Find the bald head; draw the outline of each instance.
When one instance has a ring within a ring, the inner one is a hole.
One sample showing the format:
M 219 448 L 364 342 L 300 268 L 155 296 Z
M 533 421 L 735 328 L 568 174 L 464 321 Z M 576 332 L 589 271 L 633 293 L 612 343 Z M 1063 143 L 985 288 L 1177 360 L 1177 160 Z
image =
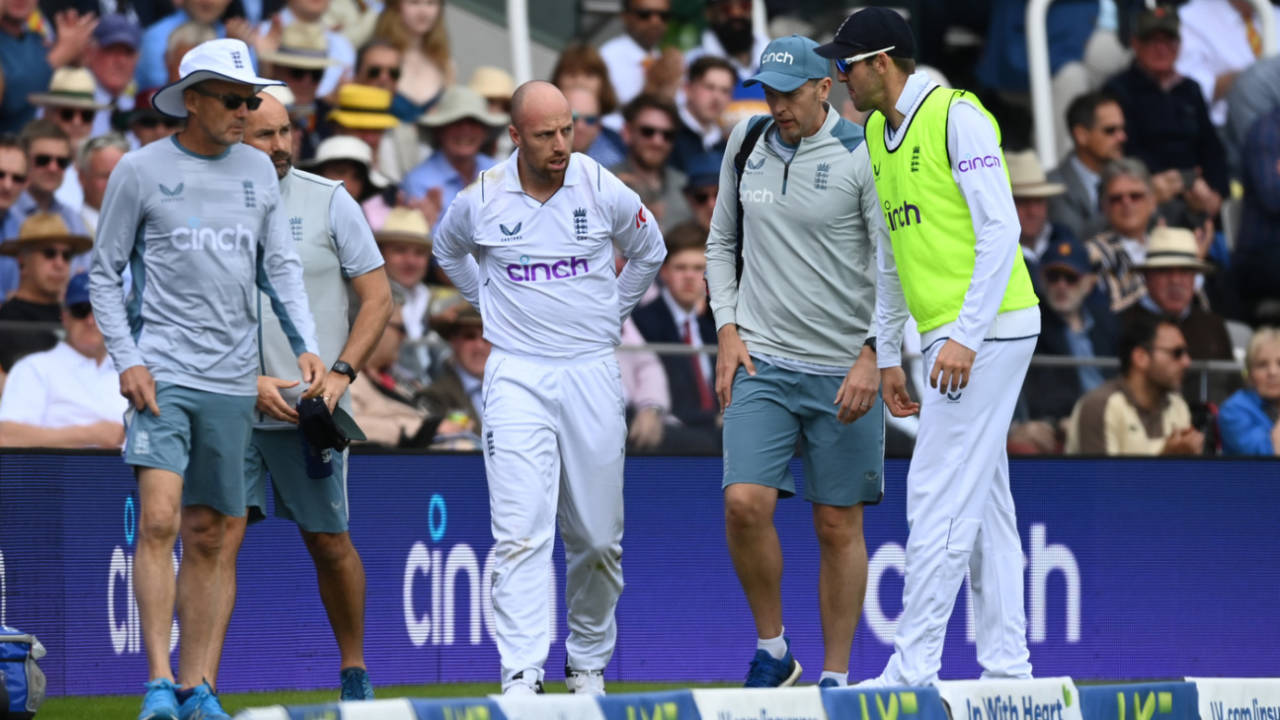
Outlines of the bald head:
M 244 136 L 245 143 L 267 153 L 276 169 L 278 177 L 282 178 L 291 170 L 293 160 L 292 125 L 287 109 L 279 100 L 264 91 L 257 96 L 263 101 L 258 109 L 249 113 Z
M 530 81 L 519 86 L 513 94 L 511 100 L 511 111 L 512 123 L 520 130 L 530 125 L 554 116 L 570 113 L 568 101 L 560 90 L 554 85 L 545 81 Z

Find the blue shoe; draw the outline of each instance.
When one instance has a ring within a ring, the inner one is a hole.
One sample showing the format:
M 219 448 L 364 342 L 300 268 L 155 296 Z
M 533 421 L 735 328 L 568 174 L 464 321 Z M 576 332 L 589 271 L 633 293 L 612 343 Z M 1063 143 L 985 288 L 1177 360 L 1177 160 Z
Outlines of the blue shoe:
M 366 669 L 359 667 L 350 667 L 341 670 L 340 676 L 341 680 L 341 693 L 340 700 L 346 701 L 351 700 L 374 700 L 374 692 Z
M 211 688 L 207 683 L 203 683 L 193 689 L 192 695 L 183 702 L 178 713 L 178 720 L 231 720 L 230 715 L 225 712 Z
M 833 678 L 822 678 L 818 684 L 818 688 L 835 688 L 839 687 L 839 683 Z
M 790 651 L 790 642 L 786 639 L 787 651 L 782 659 L 775 659 L 766 650 L 757 650 L 750 664 L 750 668 L 744 687 L 784 687 L 793 685 L 800 677 L 802 670 L 801 666 L 793 657 Z
M 175 694 L 175 686 L 170 680 L 158 679 L 145 684 L 146 690 L 138 720 L 178 720 L 178 705 Z

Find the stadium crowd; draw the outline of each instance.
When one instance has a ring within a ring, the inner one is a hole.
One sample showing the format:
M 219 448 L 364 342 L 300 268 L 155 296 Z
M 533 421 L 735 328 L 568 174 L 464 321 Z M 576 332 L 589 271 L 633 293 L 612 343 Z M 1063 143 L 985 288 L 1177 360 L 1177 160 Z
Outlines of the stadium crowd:
M 479 314 L 463 300 L 431 257 L 432 231 L 460 191 L 513 150 L 506 130 L 515 83 L 508 70 L 487 65 L 459 78 L 441 0 L 41 0 L 0 0 L 0 299 L 0 446 L 120 447 L 124 404 L 89 301 L 85 277 L 108 177 L 124 153 L 174 134 L 182 124 L 151 106 L 157 89 L 177 79 L 179 61 L 190 48 L 218 36 L 247 42 L 262 74 L 287 84 L 273 93 L 289 109 L 295 165 L 343 183 L 364 211 L 386 263 L 397 310 L 351 391 L 355 415 L 372 442 L 393 447 L 475 449 L 481 445 L 480 386 L 488 350 Z M 1246 0 L 1197 0 L 1151 9 L 1127 0 L 1071 0 L 1050 9 L 1050 56 L 1062 159 L 1046 169 L 1031 150 L 1023 0 L 965 2 L 965 18 L 940 1 L 913 3 L 923 59 L 936 75 L 976 89 L 1000 121 L 1025 258 L 1041 301 L 1043 327 L 1036 354 L 1078 359 L 1080 364 L 1032 365 L 1009 437 L 1011 453 L 1275 455 L 1280 449 L 1280 331 L 1280 244 L 1280 56 L 1263 57 L 1259 18 Z M 624 344 L 669 343 L 704 349 L 718 342 L 705 291 L 705 249 L 728 133 L 741 119 L 769 112 L 759 88 L 743 87 L 769 38 L 754 34 L 749 0 L 708 0 L 689 13 L 679 0 L 621 0 L 621 34 L 602 42 L 578 41 L 563 47 L 549 79 L 563 90 L 574 112 L 574 148 L 611 169 L 645 201 L 666 237 L 668 253 L 658 280 L 623 329 Z M 632 451 L 719 454 L 722 416 L 714 390 L 715 355 L 620 351 Z M 814 34 L 833 26 L 801 3 L 770 3 L 772 34 Z M 911 447 L 912 425 L 893 421 L 889 451 Z M 1243 362 L 1244 372 L 1189 370 L 1199 360 Z M 983 40 L 976 51 L 956 41 L 965 25 Z M 842 115 L 864 121 L 841 93 Z M 1089 363 L 1094 358 L 1119 358 L 1119 368 Z

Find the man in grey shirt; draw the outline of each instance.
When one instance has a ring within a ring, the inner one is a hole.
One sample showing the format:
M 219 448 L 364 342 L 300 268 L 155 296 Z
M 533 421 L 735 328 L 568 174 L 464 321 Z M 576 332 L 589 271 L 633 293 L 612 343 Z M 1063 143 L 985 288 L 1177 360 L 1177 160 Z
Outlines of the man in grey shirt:
M 263 375 L 258 378 L 257 416 L 246 468 L 250 516 L 260 520 L 266 512 L 267 476 L 270 472 L 276 516 L 296 522 L 316 568 L 320 594 L 339 646 L 341 700 L 374 699 L 363 656 L 365 577 L 363 565 L 349 535 L 345 453 L 326 450 L 308 466 L 304 454 L 306 441 L 297 428 L 296 396 L 300 393 L 299 380 L 280 319 L 265 304 L 262 308 L 260 351 Z M 261 94 L 263 105 L 249 116 L 244 142 L 268 154 L 279 177 L 284 210 L 302 263 L 309 304 L 316 322 L 321 357 L 330 368 L 324 379 L 322 397 L 332 412 L 337 406 L 350 413 L 349 386 L 370 355 L 392 312 L 391 292 L 380 251 L 359 205 L 340 183 L 292 167 L 292 124 L 286 108 L 268 91 Z M 247 519 L 235 518 L 224 551 L 227 584 L 221 590 L 234 599 L 234 567 Z M 360 301 L 354 323 L 348 322 L 348 284 Z M 230 621 L 230 602 L 220 622 L 223 634 Z
M 179 81 L 158 91 L 153 103 L 162 113 L 189 118 L 183 132 L 123 156 L 108 182 L 90 276 L 94 312 L 120 376 L 121 393 L 132 403 L 126 418 L 125 460 L 137 470 L 140 505 L 134 582 L 150 676 L 139 719 L 228 718 L 214 694 L 220 651 L 216 620 L 223 611 L 221 555 L 228 519 L 245 514 L 244 462 L 252 429 L 258 362 L 257 292 L 265 291 L 284 327 L 310 397 L 321 393 L 324 370 L 303 285 L 301 266 L 286 229 L 277 180 L 270 162 L 260 152 L 240 144 L 248 112 L 260 102 L 255 93 L 273 82 L 254 75 L 247 46 L 239 40 L 221 39 L 199 45 L 183 56 Z M 180 685 L 175 685 L 169 658 L 175 595 L 181 632 Z M 181 527 L 184 550 L 176 590 L 171 555 Z M 122 274 L 128 266 L 132 285 L 125 291 Z
M 805 496 L 812 504 L 820 551 L 819 603 L 825 649 L 821 686 L 846 685 L 852 639 L 866 591 L 867 555 L 862 530 L 862 504 L 876 504 L 882 497 L 884 424 L 872 324 L 875 302 L 875 250 L 887 233 L 861 128 L 841 118 L 826 101 L 831 85 L 828 62 L 816 55 L 814 41 L 793 35 L 773 41 L 763 54 L 760 72 L 746 84 L 763 83 L 772 115 L 746 119 L 732 131 L 722 167 L 719 193 L 707 246 L 707 279 L 719 337 L 716 388 L 724 414 L 724 497 L 729 550 L 755 620 L 758 639 L 746 686 L 781 686 L 796 683 L 801 673 L 783 631 L 781 597 L 781 547 L 772 519 L 777 499 L 796 492 L 789 466 L 799 438 L 805 473 Z M 754 124 L 765 123 L 745 162 L 738 192 L 734 159 Z M 736 278 L 735 248 L 740 197 L 743 273 Z

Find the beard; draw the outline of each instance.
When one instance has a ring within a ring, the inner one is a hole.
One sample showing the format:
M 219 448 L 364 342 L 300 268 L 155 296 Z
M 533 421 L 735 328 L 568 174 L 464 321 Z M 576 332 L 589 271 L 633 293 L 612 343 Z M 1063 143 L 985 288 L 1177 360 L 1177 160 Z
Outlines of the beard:
M 732 18 L 713 26 L 712 30 L 723 47 L 730 56 L 748 52 L 752 49 L 754 42 L 752 23 L 750 19 L 744 18 Z

